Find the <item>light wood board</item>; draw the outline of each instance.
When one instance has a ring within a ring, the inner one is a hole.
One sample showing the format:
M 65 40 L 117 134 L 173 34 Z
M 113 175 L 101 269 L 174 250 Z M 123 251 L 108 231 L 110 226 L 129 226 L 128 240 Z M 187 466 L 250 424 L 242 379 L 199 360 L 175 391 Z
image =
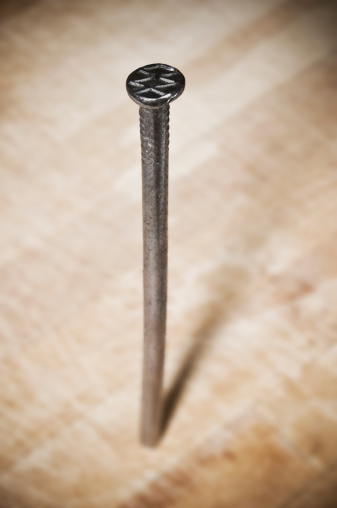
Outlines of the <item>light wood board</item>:
M 2 2 L 0 10 L 0 362 L 0 507 L 10 508 L 333 508 L 337 506 L 337 88 L 337 10 L 335 2 L 306 0 L 168 1 L 48 0 Z M 182 98 L 171 106 L 170 198 L 169 209 L 169 295 L 165 394 L 166 428 L 157 450 L 147 450 L 138 445 L 142 334 L 142 263 L 140 153 L 138 111 L 125 92 L 125 78 L 135 67 L 159 61 L 175 66 L 185 74 L 187 86 Z

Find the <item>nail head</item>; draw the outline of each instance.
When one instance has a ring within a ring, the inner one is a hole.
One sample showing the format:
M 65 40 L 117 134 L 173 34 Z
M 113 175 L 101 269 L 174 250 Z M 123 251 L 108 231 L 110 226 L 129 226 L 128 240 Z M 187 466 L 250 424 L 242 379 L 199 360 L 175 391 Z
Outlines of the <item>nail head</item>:
M 132 100 L 142 107 L 151 108 L 159 108 L 171 102 L 179 97 L 185 89 L 185 79 L 182 73 L 174 67 L 158 63 L 144 66 L 137 69 L 128 76 L 126 83 L 127 92 Z

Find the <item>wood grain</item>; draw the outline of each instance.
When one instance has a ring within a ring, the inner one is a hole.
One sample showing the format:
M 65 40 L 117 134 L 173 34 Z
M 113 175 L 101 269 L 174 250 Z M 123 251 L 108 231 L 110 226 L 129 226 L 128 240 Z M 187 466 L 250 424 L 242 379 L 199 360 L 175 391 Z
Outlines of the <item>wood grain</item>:
M 3 1 L 0 12 L 0 208 L 0 350 L 1 372 L 0 413 L 0 506 L 4 508 L 263 508 L 335 508 L 337 501 L 337 338 L 337 177 L 336 5 L 333 1 L 294 0 L 182 1 L 33 1 Z M 179 68 L 186 76 L 187 89 L 178 104 L 172 104 L 169 223 L 169 291 L 164 433 L 158 449 L 151 451 L 139 447 L 138 436 L 142 343 L 142 291 L 141 184 L 138 115 L 125 90 L 125 79 L 132 69 L 159 60 Z

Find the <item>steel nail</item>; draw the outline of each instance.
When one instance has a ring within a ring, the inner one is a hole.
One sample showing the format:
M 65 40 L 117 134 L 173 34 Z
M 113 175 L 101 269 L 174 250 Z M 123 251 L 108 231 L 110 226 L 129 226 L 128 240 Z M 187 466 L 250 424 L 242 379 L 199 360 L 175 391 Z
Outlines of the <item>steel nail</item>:
M 144 344 L 141 422 L 141 442 L 147 446 L 155 446 L 160 436 L 162 409 L 162 392 L 165 350 L 167 294 L 167 253 L 168 247 L 167 228 L 168 206 L 168 164 L 169 142 L 169 103 L 178 98 L 183 92 L 185 85 L 185 79 L 181 72 L 173 67 L 163 64 L 152 64 L 137 69 L 128 76 L 126 86 L 129 95 L 140 107 L 140 126 L 142 165 L 143 225 L 143 275 L 144 297 Z

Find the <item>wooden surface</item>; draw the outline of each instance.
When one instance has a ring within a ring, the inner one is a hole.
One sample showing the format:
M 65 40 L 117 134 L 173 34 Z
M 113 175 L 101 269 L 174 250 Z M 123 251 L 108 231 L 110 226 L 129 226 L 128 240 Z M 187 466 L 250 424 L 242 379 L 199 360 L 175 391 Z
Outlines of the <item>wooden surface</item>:
M 0 508 L 335 508 L 337 504 L 337 176 L 337 122 L 336 3 L 317 0 L 135 1 L 3 1 L 0 10 L 0 209 L 0 347 L 1 369 L 0 414 Z M 171 109 L 169 296 L 165 418 L 165 433 L 156 451 L 142 449 L 138 442 L 142 331 L 140 150 L 137 108 L 126 95 L 124 80 L 138 66 L 159 61 L 178 67 L 186 76 L 187 86 L 184 95 Z

